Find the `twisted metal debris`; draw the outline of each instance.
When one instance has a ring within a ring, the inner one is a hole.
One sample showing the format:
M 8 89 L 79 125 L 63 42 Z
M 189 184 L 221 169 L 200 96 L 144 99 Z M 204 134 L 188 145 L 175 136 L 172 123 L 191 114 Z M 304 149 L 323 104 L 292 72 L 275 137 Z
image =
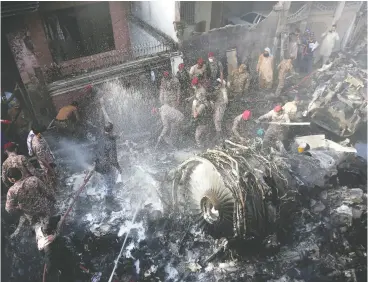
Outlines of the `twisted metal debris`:
M 231 222 L 232 226 L 232 236 L 243 238 L 248 238 L 268 235 L 277 219 L 277 215 L 283 202 L 291 200 L 296 191 L 290 188 L 297 186 L 290 184 L 293 180 L 286 163 L 281 156 L 273 159 L 269 156 L 263 155 L 255 149 L 226 140 L 223 148 L 217 147 L 187 160 L 176 169 L 172 187 L 172 199 L 175 208 L 189 215 L 204 228 L 214 226 L 218 229 L 225 229 Z

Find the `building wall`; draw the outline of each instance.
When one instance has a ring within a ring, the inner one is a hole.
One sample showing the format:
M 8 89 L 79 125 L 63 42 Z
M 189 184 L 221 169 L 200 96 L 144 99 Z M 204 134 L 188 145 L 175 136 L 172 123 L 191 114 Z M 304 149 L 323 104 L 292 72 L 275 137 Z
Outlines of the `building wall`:
M 212 1 L 196 1 L 195 6 L 195 22 L 197 23 L 205 20 L 206 24 L 205 32 L 210 31 L 211 19 Z
M 142 1 L 132 2 L 132 6 L 131 10 L 134 15 L 167 35 L 177 42 L 178 41 L 174 27 L 173 21 L 175 21 L 176 15 L 175 1 L 168 1 L 160 0 L 158 1 Z
M 12 51 L 15 56 L 18 68 L 21 76 L 24 83 L 34 85 L 40 83 L 36 78 L 34 69 L 40 67 L 46 75 L 53 61 L 49 46 L 42 23 L 40 12 L 24 15 L 24 28 L 12 31 L 7 35 Z M 128 19 L 127 18 L 128 3 L 124 2 L 109 2 L 109 6 L 115 45 L 115 50 L 86 57 L 77 58 L 69 61 L 65 61 L 60 64 L 63 74 L 69 74 L 83 70 L 92 69 L 110 65 L 125 61 L 130 58 L 130 43 Z M 24 35 L 28 30 L 35 50 L 34 54 L 28 51 L 23 42 Z M 54 2 L 58 8 L 60 2 Z M 51 9 L 51 6 L 47 6 L 47 11 Z M 67 7 L 62 6 L 62 8 L 70 7 L 70 3 Z

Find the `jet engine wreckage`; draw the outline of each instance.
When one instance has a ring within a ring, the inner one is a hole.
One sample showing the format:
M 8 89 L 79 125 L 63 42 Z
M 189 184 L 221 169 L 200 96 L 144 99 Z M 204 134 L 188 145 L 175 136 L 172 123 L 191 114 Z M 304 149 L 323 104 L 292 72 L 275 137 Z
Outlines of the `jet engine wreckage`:
M 302 206 L 297 203 L 309 198 L 309 194 L 316 194 L 333 186 L 338 170 L 338 165 L 355 154 L 346 146 L 347 150 L 337 150 L 325 148 L 318 148 L 311 151 L 311 156 L 296 153 L 276 154 L 264 155 L 252 146 L 248 147 L 226 140 L 223 146 L 208 150 L 185 161 L 174 170 L 169 173 L 169 177 L 172 182 L 170 200 L 166 199 L 166 203 L 171 202 L 169 208 L 190 218 L 202 228 L 215 236 L 244 239 L 263 238 L 275 232 L 275 227 L 279 225 L 281 217 L 296 211 L 295 206 Z

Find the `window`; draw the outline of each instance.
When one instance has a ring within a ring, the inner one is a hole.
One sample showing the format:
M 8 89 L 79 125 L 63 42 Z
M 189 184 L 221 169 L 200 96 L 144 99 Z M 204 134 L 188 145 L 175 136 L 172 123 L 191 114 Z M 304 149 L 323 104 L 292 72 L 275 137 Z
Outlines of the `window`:
M 43 20 L 46 36 L 49 42 L 50 48 L 55 62 L 59 62 L 109 51 L 115 49 L 112 26 L 108 2 L 101 2 L 64 9 L 54 11 L 43 15 Z
M 241 17 L 241 20 L 245 21 L 249 23 L 253 23 L 252 24 L 254 23 L 256 18 L 259 15 L 255 13 L 249 13 Z
M 180 4 L 180 20 L 188 24 L 195 24 L 195 2 L 193 1 L 181 1 Z

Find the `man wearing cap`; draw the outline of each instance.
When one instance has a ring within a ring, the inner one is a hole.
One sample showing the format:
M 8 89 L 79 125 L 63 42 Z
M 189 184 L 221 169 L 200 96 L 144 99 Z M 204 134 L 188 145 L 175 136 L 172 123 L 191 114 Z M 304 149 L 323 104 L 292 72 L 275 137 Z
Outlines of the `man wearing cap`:
M 5 154 L 6 153 L 7 155 L 7 159 L 3 162 L 2 169 L 2 178 L 4 185 L 8 188 L 13 184 L 8 180 L 7 175 L 8 172 L 10 168 L 17 168 L 21 171 L 22 175 L 22 179 L 23 178 L 30 176 L 36 176 L 40 178 L 42 177 L 42 174 L 37 171 L 34 167 L 27 159 L 25 156 L 17 154 L 17 146 L 14 142 L 10 142 L 4 145 Z
M 250 82 L 250 76 L 245 64 L 241 64 L 238 69 L 233 71 L 229 78 L 230 88 L 230 93 L 232 98 L 235 98 L 235 100 L 239 100 L 238 99 L 243 97 L 244 93 L 248 90 Z
M 176 77 L 170 77 L 170 75 L 168 71 L 163 72 L 163 77 L 161 83 L 160 90 L 160 94 L 159 98 L 162 105 L 166 104 L 172 107 L 178 108 L 177 107 L 179 106 L 180 96 L 180 86 L 178 81 Z
M 211 105 L 206 96 L 206 92 L 202 86 L 198 83 L 198 78 L 193 78 L 192 84 L 195 89 L 196 95 L 192 105 L 192 115 L 194 119 L 196 126 L 195 138 L 197 146 L 201 148 L 204 146 L 204 140 L 208 132 L 208 128 L 211 117 L 212 110 Z
M 278 76 L 279 83 L 275 93 L 276 96 L 279 96 L 284 87 L 285 83 L 286 75 L 289 73 L 293 71 L 292 58 L 285 56 L 285 57 L 280 63 L 278 66 L 279 73 Z
M 216 59 L 213 52 L 209 52 L 208 55 L 208 60 L 209 62 L 206 69 L 207 75 L 208 80 L 209 78 L 210 87 L 209 91 L 210 89 L 211 92 L 215 90 L 216 86 L 218 86 L 218 81 L 216 80 L 220 79 L 220 85 L 223 85 L 223 66 L 221 62 Z
M 267 130 L 264 135 L 262 148 L 274 147 L 277 143 L 279 141 L 283 142 L 284 141 L 286 136 L 287 136 L 288 130 L 287 126 L 275 124 L 270 124 Z M 276 105 L 274 109 L 264 115 L 263 115 L 257 119 L 257 122 L 264 120 L 269 120 L 273 122 L 284 123 L 289 123 L 290 119 L 287 113 L 285 113 L 280 105 Z
M 251 111 L 247 110 L 244 111 L 244 112 L 236 117 L 235 118 L 233 122 L 232 131 L 233 135 L 241 141 L 244 142 L 245 140 L 246 139 L 242 137 L 239 132 L 240 128 L 243 128 L 247 122 L 248 121 L 250 120 L 251 116 Z
M 184 64 L 182 62 L 180 65 L 179 63 L 178 73 L 177 71 L 176 77 L 180 85 L 180 95 L 181 93 L 180 101 L 181 107 L 185 109 L 187 104 L 184 101 L 190 97 L 191 83 L 190 77 L 188 72 L 185 68 Z
M 197 61 L 197 64 L 191 67 L 189 73 L 191 79 L 194 79 L 192 78 L 196 77 L 201 80 L 206 78 L 206 64 L 205 64 L 203 59 L 201 58 L 200 57 Z
M 268 47 L 264 49 L 264 51 L 259 57 L 258 63 L 256 69 L 259 75 L 259 84 L 260 88 L 264 89 L 268 89 L 272 88 L 273 78 L 273 57 L 270 53 L 270 49 Z
M 9 189 L 7 193 L 7 199 L 5 208 L 7 212 L 11 213 L 17 211 L 22 212 L 32 225 L 47 217 L 51 216 L 54 211 L 55 197 L 53 191 L 46 186 L 41 180 L 34 176 L 23 177 L 20 169 L 14 167 L 9 169 L 6 176 L 13 185 Z

